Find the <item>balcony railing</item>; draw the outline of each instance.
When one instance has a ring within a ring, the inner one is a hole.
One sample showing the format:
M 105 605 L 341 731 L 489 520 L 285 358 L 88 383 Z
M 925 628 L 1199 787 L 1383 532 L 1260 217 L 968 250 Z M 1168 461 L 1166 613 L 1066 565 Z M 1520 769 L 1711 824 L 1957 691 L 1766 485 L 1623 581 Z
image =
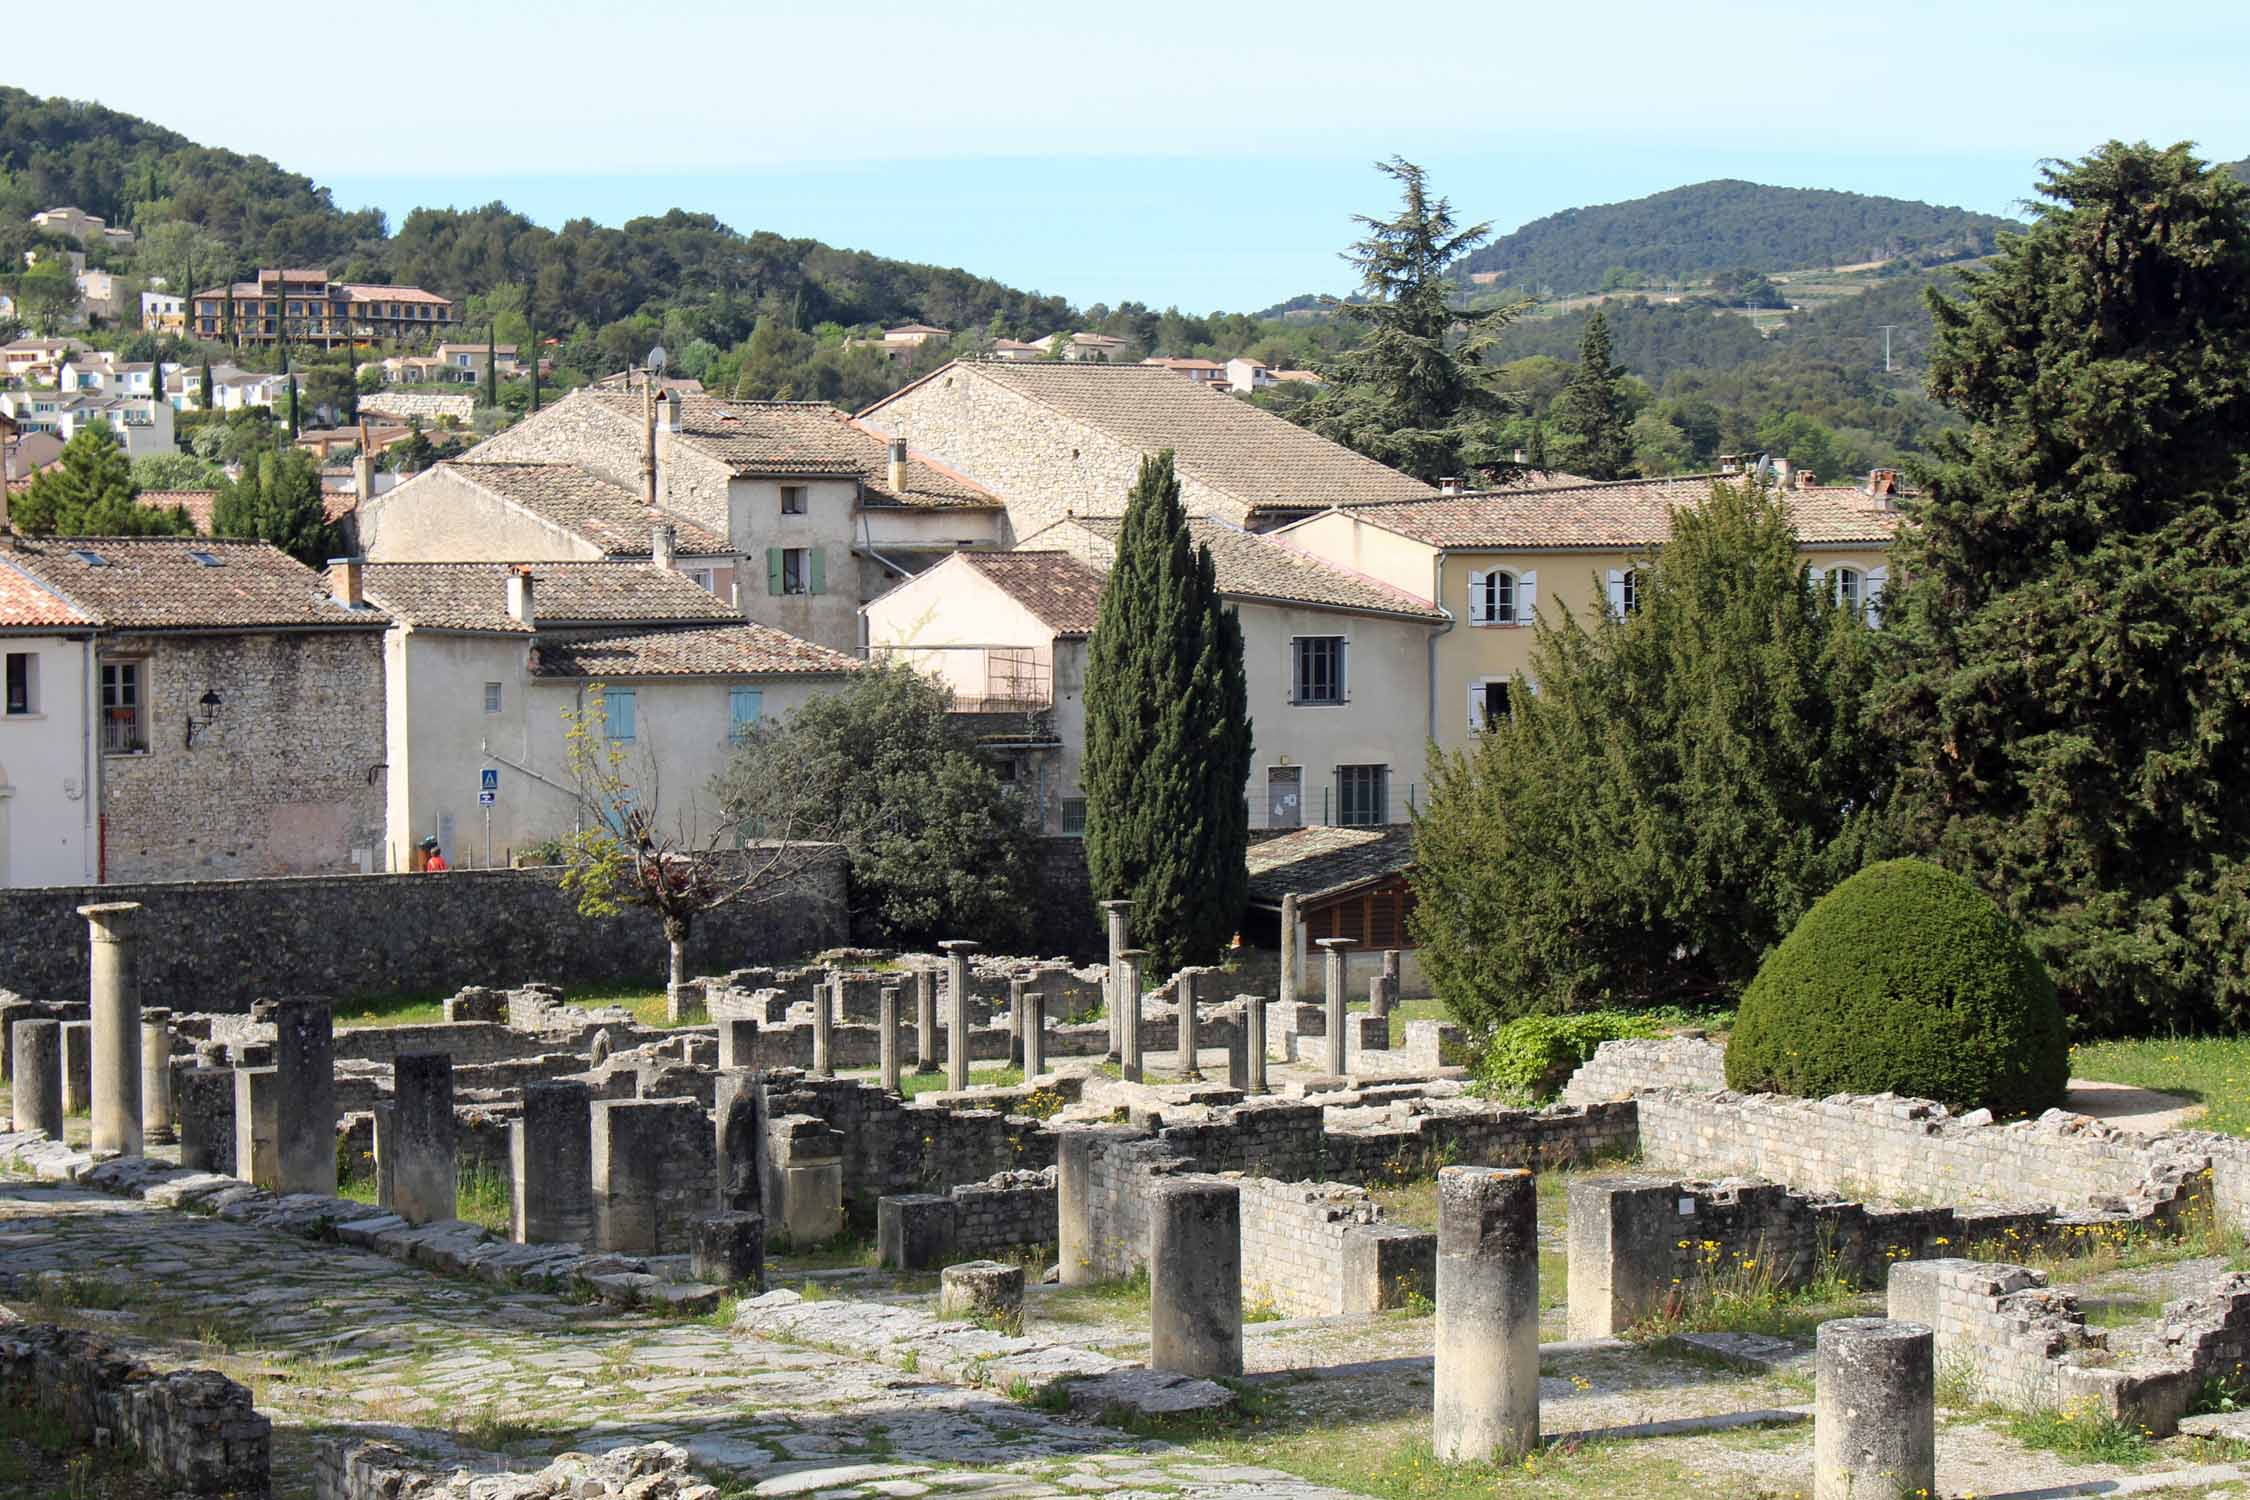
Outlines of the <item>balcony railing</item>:
M 871 654 L 904 660 L 921 671 L 945 681 L 954 690 L 953 712 L 965 714 L 1030 713 L 1053 707 L 1052 666 L 1039 661 L 1035 649 L 1028 647 L 895 645 L 871 647 Z

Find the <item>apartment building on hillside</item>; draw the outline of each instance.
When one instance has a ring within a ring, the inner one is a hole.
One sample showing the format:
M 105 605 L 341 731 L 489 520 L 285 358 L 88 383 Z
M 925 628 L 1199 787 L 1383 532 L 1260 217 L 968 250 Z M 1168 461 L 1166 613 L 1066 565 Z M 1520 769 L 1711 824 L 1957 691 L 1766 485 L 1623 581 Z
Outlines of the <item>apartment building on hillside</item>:
M 193 331 L 201 338 L 230 340 L 238 345 L 269 345 L 283 339 L 324 349 L 378 341 L 435 342 L 448 338 L 458 329 L 458 313 L 453 301 L 416 287 L 332 282 L 323 269 L 260 269 L 255 280 L 206 289 L 194 293 Z

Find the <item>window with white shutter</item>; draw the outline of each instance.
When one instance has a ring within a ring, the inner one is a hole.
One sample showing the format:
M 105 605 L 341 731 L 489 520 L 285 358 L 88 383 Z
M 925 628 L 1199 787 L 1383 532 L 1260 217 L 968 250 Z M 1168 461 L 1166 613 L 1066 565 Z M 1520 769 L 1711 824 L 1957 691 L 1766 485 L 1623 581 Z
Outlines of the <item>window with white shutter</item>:
M 1887 568 L 1879 566 L 1867 572 L 1863 609 L 1866 620 L 1872 626 L 1880 626 L 1883 604 L 1883 597 L 1887 583 Z
M 1488 623 L 1490 618 L 1487 609 L 1486 582 L 1488 575 L 1484 572 L 1472 570 L 1468 575 L 1469 598 L 1468 603 L 1468 618 L 1471 625 Z
M 1607 572 L 1606 584 L 1610 607 L 1613 613 L 1621 615 L 1625 612 L 1624 570 L 1612 569 Z
M 1517 581 L 1516 617 L 1519 624 L 1528 625 L 1533 623 L 1537 616 L 1537 576 L 1535 571 L 1527 570 L 1520 574 Z

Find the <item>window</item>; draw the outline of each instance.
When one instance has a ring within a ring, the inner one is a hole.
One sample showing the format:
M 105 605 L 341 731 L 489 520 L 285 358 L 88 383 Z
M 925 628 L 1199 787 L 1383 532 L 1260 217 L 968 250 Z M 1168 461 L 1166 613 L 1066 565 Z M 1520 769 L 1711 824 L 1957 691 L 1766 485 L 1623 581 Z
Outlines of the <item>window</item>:
M 1341 826 L 1375 826 L 1387 823 L 1388 767 L 1383 765 L 1357 765 L 1337 767 L 1338 815 L 1335 822 Z
M 1291 642 L 1293 656 L 1291 702 L 1298 704 L 1340 704 L 1346 701 L 1345 686 L 1346 638 L 1338 636 L 1294 637 Z
M 706 591 L 716 593 L 712 568 L 689 568 L 681 570 L 688 579 Z
M 607 725 L 607 738 L 614 742 L 625 743 L 633 742 L 637 736 L 637 696 L 634 689 L 612 689 L 606 691 L 604 703 Z
M 769 548 L 767 553 L 769 593 L 780 595 L 803 594 L 820 594 L 825 592 L 824 561 L 822 550 L 817 548 Z
M 1860 609 L 1865 598 L 1865 577 L 1859 571 L 1849 568 L 1838 568 L 1832 573 L 1838 602 L 1856 612 Z
M 807 513 L 806 487 L 801 485 L 782 485 L 780 489 L 781 514 L 786 515 L 803 515 Z
M 495 681 L 483 684 L 483 709 L 488 716 L 502 713 L 504 692 L 503 683 Z
M 5 713 L 9 716 L 27 716 L 39 713 L 38 684 L 38 654 L 29 652 L 13 652 L 6 655 L 5 668 Z
M 1469 721 L 1471 732 L 1483 732 L 1510 715 L 1510 684 L 1506 679 L 1473 682 L 1470 687 L 1470 714 Z
M 1265 826 L 1269 828 L 1297 828 L 1303 825 L 1302 784 L 1302 766 L 1274 766 L 1267 770 L 1267 805 Z
M 1060 803 L 1061 833 L 1065 836 L 1083 837 L 1085 829 L 1086 798 L 1062 798 Z
M 1521 622 L 1518 577 L 1509 571 L 1496 571 L 1470 574 L 1470 619 L 1472 623 L 1511 625 Z
M 144 753 L 148 748 L 147 727 L 142 675 L 144 663 L 136 661 L 110 661 L 100 664 L 104 753 L 116 754 Z
M 738 745 L 746 740 L 762 715 L 762 690 L 748 687 L 732 687 L 729 691 L 729 739 Z
M 1612 610 L 1620 616 L 1636 613 L 1640 606 L 1642 593 L 1639 569 L 1625 570 L 1611 569 L 1607 576 L 1609 603 Z

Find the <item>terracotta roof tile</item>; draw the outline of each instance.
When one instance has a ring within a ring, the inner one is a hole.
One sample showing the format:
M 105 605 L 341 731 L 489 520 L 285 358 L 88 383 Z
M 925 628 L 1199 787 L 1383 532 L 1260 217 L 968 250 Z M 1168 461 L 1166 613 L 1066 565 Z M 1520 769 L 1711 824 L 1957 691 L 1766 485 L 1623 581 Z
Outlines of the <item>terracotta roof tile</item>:
M 1277 906 L 1283 894 L 1294 893 L 1302 900 L 1336 893 L 1409 869 L 1413 863 L 1412 828 L 1408 824 L 1377 827 L 1309 827 L 1250 845 L 1247 854 L 1250 901 L 1261 906 Z
M 1415 503 L 1357 508 L 1354 515 L 1375 526 L 1435 547 L 1535 550 L 1633 549 L 1660 545 L 1670 537 L 1672 510 L 1708 499 L 1713 483 L 1727 476 L 1702 474 L 1666 478 L 1481 492 Z M 1788 496 L 1800 542 L 1809 545 L 1889 545 L 1902 518 L 1899 513 L 1852 487 L 1823 487 L 1791 491 Z
M 656 629 L 551 638 L 543 634 L 532 650 L 530 668 L 534 676 L 599 679 L 644 677 L 786 675 L 839 675 L 863 669 L 861 660 L 751 621 L 727 625 L 684 629 Z
M 652 519 L 640 496 L 573 464 L 450 460 L 437 467 L 579 535 L 612 556 L 645 556 L 650 555 Z M 730 549 L 725 539 L 700 524 L 669 512 L 664 518 L 674 526 L 679 552 L 688 555 L 726 554 Z
M 629 561 L 545 562 L 531 565 L 534 578 L 533 618 L 541 629 L 577 624 L 672 623 L 682 624 L 736 622 L 741 616 L 682 574 Z M 421 627 L 519 634 L 533 633 L 507 612 L 507 576 L 518 565 L 498 562 L 366 564 L 364 588 L 369 596 L 401 620 Z
M 30 574 L 13 566 L 7 554 L 0 552 L 0 628 L 47 626 L 84 626 L 96 623 L 94 617 Z
M 347 609 L 332 598 L 323 576 L 265 543 L 185 537 L 19 539 L 8 559 L 79 605 L 104 625 L 125 629 L 272 628 L 335 626 L 381 629 L 390 622 L 379 609 Z
M 1216 518 L 1190 517 L 1190 539 L 1210 548 L 1220 592 L 1234 599 L 1252 599 L 1402 615 L 1441 620 L 1444 614 L 1429 602 L 1392 585 L 1324 560 L 1270 535 L 1250 532 Z M 1082 527 L 1112 555 L 1123 521 L 1117 518 L 1075 518 L 1057 525 Z
M 1029 550 L 986 552 L 970 550 L 954 554 L 967 566 L 986 576 L 1039 620 L 1063 636 L 1089 635 L 1098 621 L 1100 597 L 1105 579 L 1103 572 L 1064 552 Z

